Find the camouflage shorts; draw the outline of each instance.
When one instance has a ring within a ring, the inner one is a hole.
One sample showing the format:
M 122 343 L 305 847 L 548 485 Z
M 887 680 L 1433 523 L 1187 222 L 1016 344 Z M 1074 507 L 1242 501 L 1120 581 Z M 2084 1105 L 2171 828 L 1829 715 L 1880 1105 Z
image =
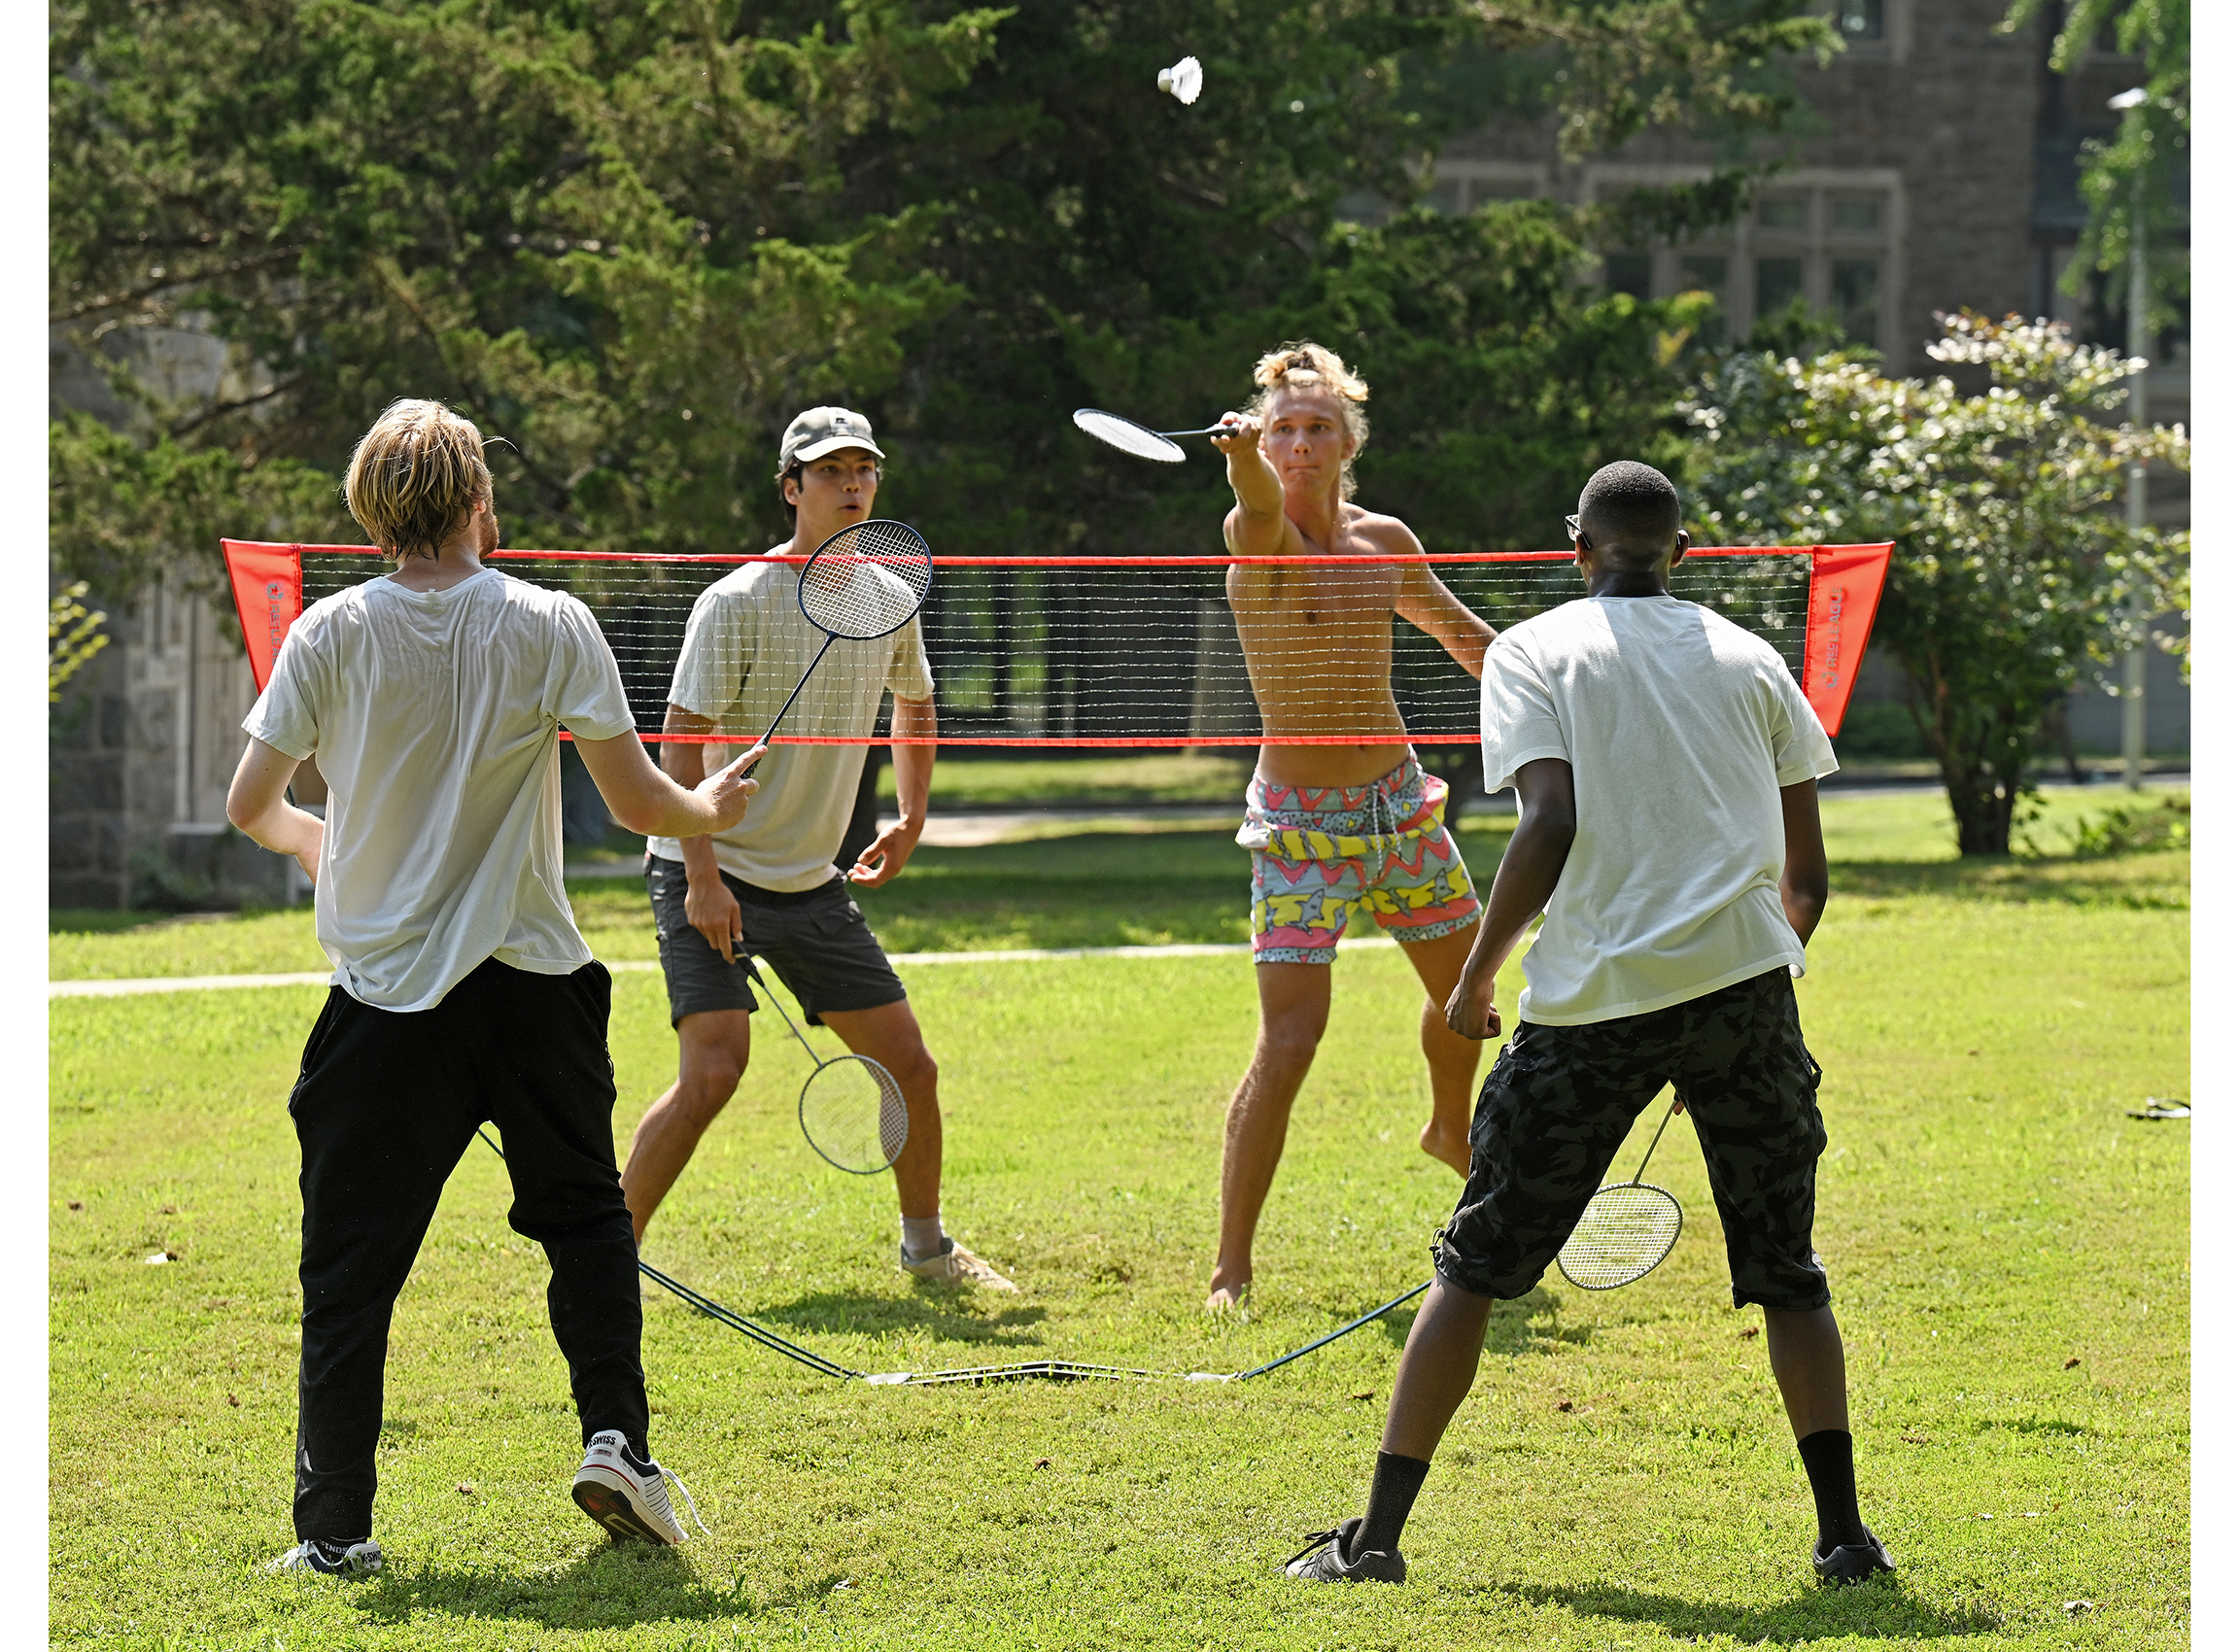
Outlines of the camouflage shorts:
M 1578 1026 L 1521 1023 L 1485 1082 L 1471 1126 L 1471 1167 L 1461 1201 L 1431 1249 L 1438 1275 L 1475 1294 L 1513 1299 L 1532 1290 L 1564 1245 L 1640 1111 L 1670 1083 L 1695 1125 L 1725 1237 L 1735 1304 L 1808 1311 L 1829 1303 L 1828 1282 L 1812 1247 L 1816 1163 L 1826 1140 L 1815 1097 L 1821 1071 L 1803 1043 L 1791 981 L 1784 967 L 1663 1010 Z

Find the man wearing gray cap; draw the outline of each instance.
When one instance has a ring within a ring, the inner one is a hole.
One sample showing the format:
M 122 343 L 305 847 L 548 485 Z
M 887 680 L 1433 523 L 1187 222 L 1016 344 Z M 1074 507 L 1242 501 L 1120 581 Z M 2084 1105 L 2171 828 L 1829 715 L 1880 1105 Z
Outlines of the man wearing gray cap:
M 902 1221 L 901 1266 L 922 1280 L 1014 1291 L 1011 1282 L 944 1233 L 940 1212 L 942 1131 L 935 1065 L 896 975 L 846 886 L 877 887 L 901 873 L 924 828 L 935 751 L 934 687 L 916 618 L 875 641 L 837 640 L 788 714 L 787 734 L 821 740 L 865 741 L 874 734 L 883 693 L 893 693 L 893 753 L 900 815 L 843 876 L 834 861 L 853 809 L 867 746 L 780 740 L 761 763 L 761 788 L 736 828 L 705 837 L 648 840 L 647 878 L 679 1052 L 678 1078 L 639 1120 L 621 1181 L 637 1237 L 734 1091 L 749 1059 L 750 1015 L 758 1007 L 746 959 L 758 956 L 799 1001 L 810 1024 L 830 1025 L 848 1048 L 892 1071 L 909 1106 L 909 1142 L 894 1165 Z M 676 735 L 733 735 L 743 749 L 766 728 L 825 638 L 799 611 L 794 564 L 751 561 L 704 591 L 694 605 L 672 680 L 665 731 Z M 793 419 L 781 441 L 776 483 L 796 518 L 795 536 L 773 556 L 809 554 L 840 530 L 872 517 L 884 459 L 866 417 L 846 408 L 814 407 Z M 663 744 L 663 767 L 685 786 L 727 760 L 728 746 L 679 741 Z

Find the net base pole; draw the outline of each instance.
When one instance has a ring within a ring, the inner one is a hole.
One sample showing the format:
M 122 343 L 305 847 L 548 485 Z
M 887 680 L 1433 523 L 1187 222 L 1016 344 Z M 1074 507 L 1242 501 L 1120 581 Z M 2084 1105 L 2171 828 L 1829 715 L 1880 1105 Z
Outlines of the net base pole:
M 1290 1353 L 1253 1368 L 1235 1373 L 1223 1380 L 1245 1381 L 1267 1374 L 1382 1318 L 1429 1290 L 1434 1281 L 1425 1282 L 1365 1314 Z

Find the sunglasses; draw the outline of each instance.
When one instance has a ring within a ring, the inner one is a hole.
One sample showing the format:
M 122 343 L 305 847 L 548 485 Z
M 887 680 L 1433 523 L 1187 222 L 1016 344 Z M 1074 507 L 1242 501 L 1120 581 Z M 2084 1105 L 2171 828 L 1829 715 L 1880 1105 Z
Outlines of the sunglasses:
M 1574 514 L 1564 517 L 1567 535 L 1573 543 L 1592 548 L 1580 527 L 1580 517 Z

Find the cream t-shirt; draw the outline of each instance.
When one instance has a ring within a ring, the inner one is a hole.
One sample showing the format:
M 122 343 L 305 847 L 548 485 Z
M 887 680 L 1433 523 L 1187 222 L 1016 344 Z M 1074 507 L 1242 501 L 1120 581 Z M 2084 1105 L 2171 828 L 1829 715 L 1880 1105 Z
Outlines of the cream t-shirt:
M 895 633 L 867 642 L 842 638 L 833 644 L 786 716 L 776 743 L 754 769 L 760 784 L 738 827 L 712 837 L 720 870 L 749 884 L 784 893 L 810 889 L 840 875 L 833 862 L 852 813 L 866 754 L 865 744 L 785 744 L 787 736 L 860 742 L 874 735 L 883 693 L 923 701 L 935 691 L 917 618 Z M 740 746 L 708 745 L 705 759 L 709 772 L 728 762 L 767 729 L 826 638 L 800 611 L 796 567 L 771 561 L 745 565 L 703 592 L 693 606 L 669 699 L 674 706 L 713 721 L 719 732 L 741 736 Z M 682 861 L 678 840 L 655 837 L 647 846 L 659 858 Z
M 636 727 L 613 657 L 590 611 L 579 601 L 485 569 L 444 591 L 415 592 L 380 577 L 314 603 L 290 628 L 265 689 L 242 724 L 250 735 L 296 760 L 315 755 L 330 789 L 315 903 L 317 935 L 342 987 L 364 1004 L 399 1013 L 432 1009 L 466 975 L 492 957 L 532 974 L 569 974 L 593 958 L 574 924 L 563 884 L 558 734 L 563 724 L 581 739 L 611 740 Z
M 1573 1026 L 1653 1011 L 1786 965 L 1801 971 L 1805 955 L 1777 896 L 1785 846 L 1778 789 L 1836 771 L 1831 744 L 1787 667 L 1770 644 L 1705 607 L 1669 597 L 1575 600 L 1503 631 L 1487 653 L 1481 692 L 1485 783 L 1490 792 L 1509 787 L 1522 765 L 1542 758 L 1564 758 L 1573 769 L 1577 832 L 1536 939 L 1524 958 L 1520 1020 Z

